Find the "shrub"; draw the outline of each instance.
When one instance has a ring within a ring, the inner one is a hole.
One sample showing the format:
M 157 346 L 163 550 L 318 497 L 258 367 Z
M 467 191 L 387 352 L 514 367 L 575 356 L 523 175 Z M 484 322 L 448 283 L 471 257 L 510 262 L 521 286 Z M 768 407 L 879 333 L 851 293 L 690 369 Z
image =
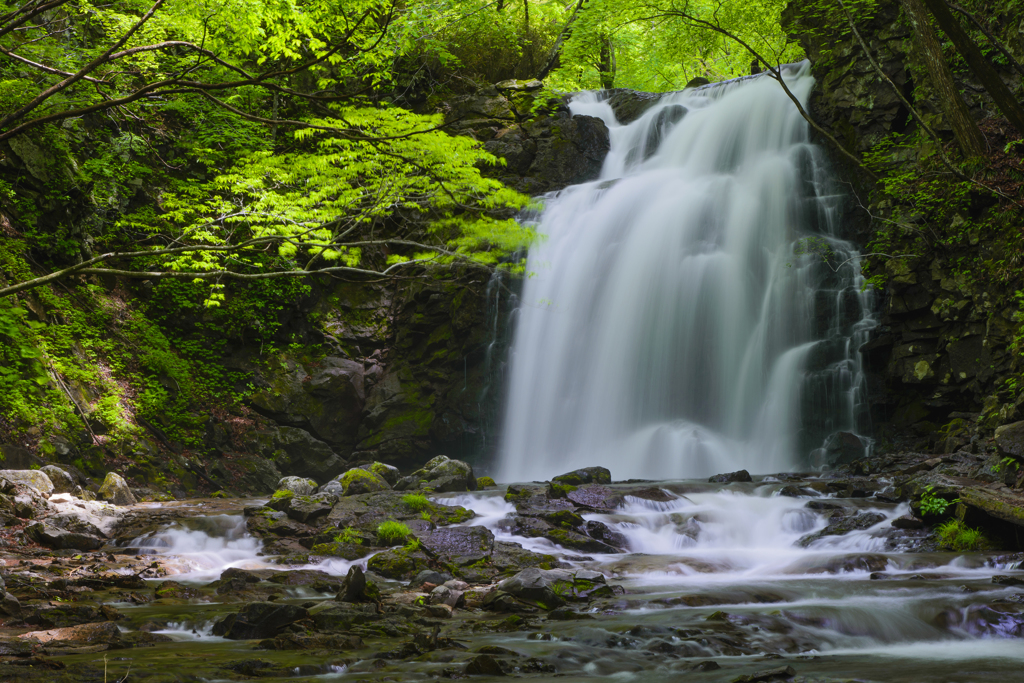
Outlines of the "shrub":
M 393 543 L 397 541 L 403 540 L 411 534 L 409 527 L 402 523 L 389 520 L 381 523 L 377 528 L 377 536 L 382 542 L 389 543 Z

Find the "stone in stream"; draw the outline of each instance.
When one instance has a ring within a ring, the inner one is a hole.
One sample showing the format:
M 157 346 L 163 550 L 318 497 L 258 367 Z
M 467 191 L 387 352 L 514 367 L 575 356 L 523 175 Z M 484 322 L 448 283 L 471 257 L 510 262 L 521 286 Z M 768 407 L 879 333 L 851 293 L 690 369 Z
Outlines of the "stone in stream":
M 764 681 L 770 681 L 787 680 L 793 678 L 796 674 L 795 668 L 789 666 L 785 666 L 756 672 L 752 674 L 744 675 L 732 679 L 732 683 L 754 683 Z
M 752 482 L 751 476 L 747 470 L 740 470 L 735 472 L 715 475 L 709 478 L 709 483 L 721 483 L 744 482 Z
M 307 610 L 295 605 L 266 602 L 256 602 L 245 605 L 237 614 L 230 614 L 214 624 L 212 631 L 213 635 L 235 640 L 263 639 L 274 637 L 280 629 L 308 616 Z
M 25 623 L 36 628 L 46 629 L 63 628 L 91 623 L 119 620 L 124 616 L 115 609 L 105 605 L 98 607 L 80 604 L 67 604 L 63 605 L 42 607 L 35 609 L 24 618 Z
M 506 674 L 500 665 L 498 660 L 491 656 L 486 654 L 480 654 L 470 660 L 466 665 L 464 672 L 467 675 L 498 676 L 505 676 Z
M 289 498 L 283 508 L 283 512 L 290 518 L 302 524 L 311 524 L 317 520 L 328 515 L 338 501 L 339 497 L 331 493 L 324 492 L 311 495 L 295 495 Z
M 378 475 L 382 478 L 393 488 L 401 477 L 400 472 L 396 467 L 379 462 L 374 462 L 370 464 L 361 466 L 360 468 Z
M 99 498 L 115 505 L 135 505 L 138 501 L 132 493 L 123 477 L 113 472 L 108 472 L 98 491 Z
M 499 583 L 497 589 L 529 604 L 548 610 L 563 606 L 566 602 L 566 598 L 575 597 L 578 592 L 592 589 L 593 584 L 606 584 L 605 576 L 598 572 L 583 570 L 572 571 L 564 569 L 545 570 L 537 568 L 530 568 L 519 572 L 514 576 Z
M 338 481 L 341 485 L 344 496 L 351 496 L 388 490 L 391 486 L 381 475 L 363 468 L 353 468 L 338 477 Z

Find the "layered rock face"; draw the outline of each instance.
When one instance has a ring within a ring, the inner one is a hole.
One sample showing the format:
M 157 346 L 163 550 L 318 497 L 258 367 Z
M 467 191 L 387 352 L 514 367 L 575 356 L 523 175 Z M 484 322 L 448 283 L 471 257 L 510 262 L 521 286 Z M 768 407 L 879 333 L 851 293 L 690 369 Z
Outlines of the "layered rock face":
M 977 451 L 997 426 L 1024 418 L 1024 396 L 1013 390 L 1012 382 L 1022 366 L 1012 347 L 1019 326 L 1020 304 L 1014 300 L 1013 278 L 1000 276 L 991 268 L 967 268 L 962 265 L 967 259 L 986 264 L 1004 263 L 1015 258 L 995 234 L 974 228 L 991 218 L 995 198 L 979 188 L 971 189 L 964 215 L 954 215 L 947 225 L 930 225 L 921 217 L 907 227 L 893 222 L 893 204 L 878 193 L 874 183 L 821 138 L 818 142 L 831 153 L 836 171 L 849 191 L 844 216 L 849 230 L 861 244 L 868 244 L 880 234 L 930 234 L 930 245 L 876 257 L 869 274 L 884 282 L 880 298 L 879 324 L 871 341 L 861 349 L 872 377 L 871 390 L 874 430 L 884 444 L 906 446 L 929 452 L 952 452 L 965 447 Z M 916 164 L 934 151 L 917 136 L 920 127 L 889 84 L 882 80 L 838 11 L 820 13 L 804 0 L 794 0 L 784 14 L 784 27 L 803 45 L 818 83 L 808 109 L 815 120 L 854 154 L 867 154 L 884 142 L 899 143 L 901 152 L 884 169 L 889 176 L 918 172 Z M 877 4 L 872 19 L 859 23 L 877 64 L 926 122 L 946 140 L 953 139 L 899 3 L 889 0 Z M 992 139 L 999 112 L 970 73 L 954 60 L 950 62 L 972 113 Z M 1024 48 L 1015 32 L 1022 18 L 1019 8 L 992 8 L 985 21 L 1017 52 Z M 998 67 L 1013 89 L 1021 79 L 1007 67 Z M 938 236 L 963 234 L 956 242 Z

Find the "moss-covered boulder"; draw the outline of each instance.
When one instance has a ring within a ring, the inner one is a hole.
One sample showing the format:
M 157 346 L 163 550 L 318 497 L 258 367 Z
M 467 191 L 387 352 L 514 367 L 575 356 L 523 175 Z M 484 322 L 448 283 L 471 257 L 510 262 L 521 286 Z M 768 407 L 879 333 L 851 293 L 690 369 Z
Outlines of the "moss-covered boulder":
M 462 461 L 454 460 L 442 455 L 438 456 L 426 463 L 424 467 L 399 480 L 395 486 L 396 490 L 426 490 L 436 492 L 456 492 L 476 490 L 477 482 L 471 466 Z
M 611 484 L 611 479 L 610 472 L 607 468 L 601 467 L 588 467 L 575 470 L 552 478 L 552 483 L 557 483 L 565 485 L 578 486 L 589 484 Z
M 113 472 L 108 472 L 98 491 L 99 498 L 115 505 L 132 505 L 137 503 L 136 499 L 129 488 L 127 483 L 124 478 Z
M 497 482 L 491 477 L 487 476 L 477 477 L 477 489 L 481 489 L 489 487 L 495 487 Z
M 342 488 L 342 495 L 351 496 L 387 490 L 392 488 L 383 477 L 372 471 L 361 468 L 354 468 L 344 473 L 338 480 Z
M 396 467 L 379 462 L 374 462 L 368 465 L 361 466 L 361 469 L 366 470 L 378 475 L 386 481 L 392 487 L 397 483 L 401 476 L 399 471 Z

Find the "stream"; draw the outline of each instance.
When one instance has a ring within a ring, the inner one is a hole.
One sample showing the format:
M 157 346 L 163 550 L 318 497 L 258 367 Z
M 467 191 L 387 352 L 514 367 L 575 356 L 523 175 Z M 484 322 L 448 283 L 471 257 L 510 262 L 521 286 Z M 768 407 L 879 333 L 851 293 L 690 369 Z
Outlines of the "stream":
M 381 643 L 364 636 L 365 648 L 355 652 L 252 652 L 253 642 L 229 640 L 212 635 L 214 621 L 238 609 L 238 601 L 222 600 L 203 588 L 230 567 L 252 570 L 317 570 L 341 578 L 354 563 L 335 558 L 314 565 L 288 566 L 260 554 L 261 542 L 245 533 L 244 518 L 229 503 L 250 504 L 255 501 L 221 501 L 217 514 L 188 516 L 133 541 L 124 551 L 159 563 L 167 576 L 147 583 L 158 590 L 170 579 L 195 592 L 140 604 L 112 599 L 108 604 L 123 613 L 122 631 L 143 630 L 170 637 L 172 641 L 109 654 L 143 680 L 239 680 L 238 665 L 256 657 L 288 666 L 288 676 L 260 676 L 260 680 L 424 680 L 435 676 L 463 647 L 475 651 L 490 645 L 547 663 L 541 678 L 557 673 L 566 680 L 669 680 L 729 681 L 767 669 L 791 666 L 803 680 L 979 682 L 1018 680 L 1024 665 L 1024 588 L 993 582 L 1024 583 L 1020 554 L 921 552 L 924 532 L 893 535 L 892 521 L 908 512 L 908 506 L 871 498 L 839 498 L 805 489 L 806 497 L 778 495 L 786 482 L 760 476 L 750 483 L 711 484 L 697 481 L 658 482 L 664 501 L 627 497 L 613 514 L 585 515 L 626 536 L 631 553 L 582 556 L 543 539 L 515 536 L 506 529 L 516 507 L 504 501 L 501 490 L 434 496 L 435 501 L 470 508 L 478 515 L 466 525 L 488 527 L 498 540 L 517 542 L 530 550 L 555 555 L 570 567 L 601 571 L 622 594 L 571 621 L 529 620 L 524 630 L 501 632 L 469 628 L 474 610 L 457 610 L 444 627 L 460 645 L 454 654 L 397 661 L 380 657 Z M 828 513 L 835 507 L 854 508 L 877 522 L 842 535 L 805 540 L 826 527 Z M 282 585 L 275 601 L 309 605 L 335 596 L 314 587 Z M 409 590 L 402 584 L 372 576 L 386 592 Z M 64 657 L 70 668 L 80 657 L 97 665 L 98 653 Z

